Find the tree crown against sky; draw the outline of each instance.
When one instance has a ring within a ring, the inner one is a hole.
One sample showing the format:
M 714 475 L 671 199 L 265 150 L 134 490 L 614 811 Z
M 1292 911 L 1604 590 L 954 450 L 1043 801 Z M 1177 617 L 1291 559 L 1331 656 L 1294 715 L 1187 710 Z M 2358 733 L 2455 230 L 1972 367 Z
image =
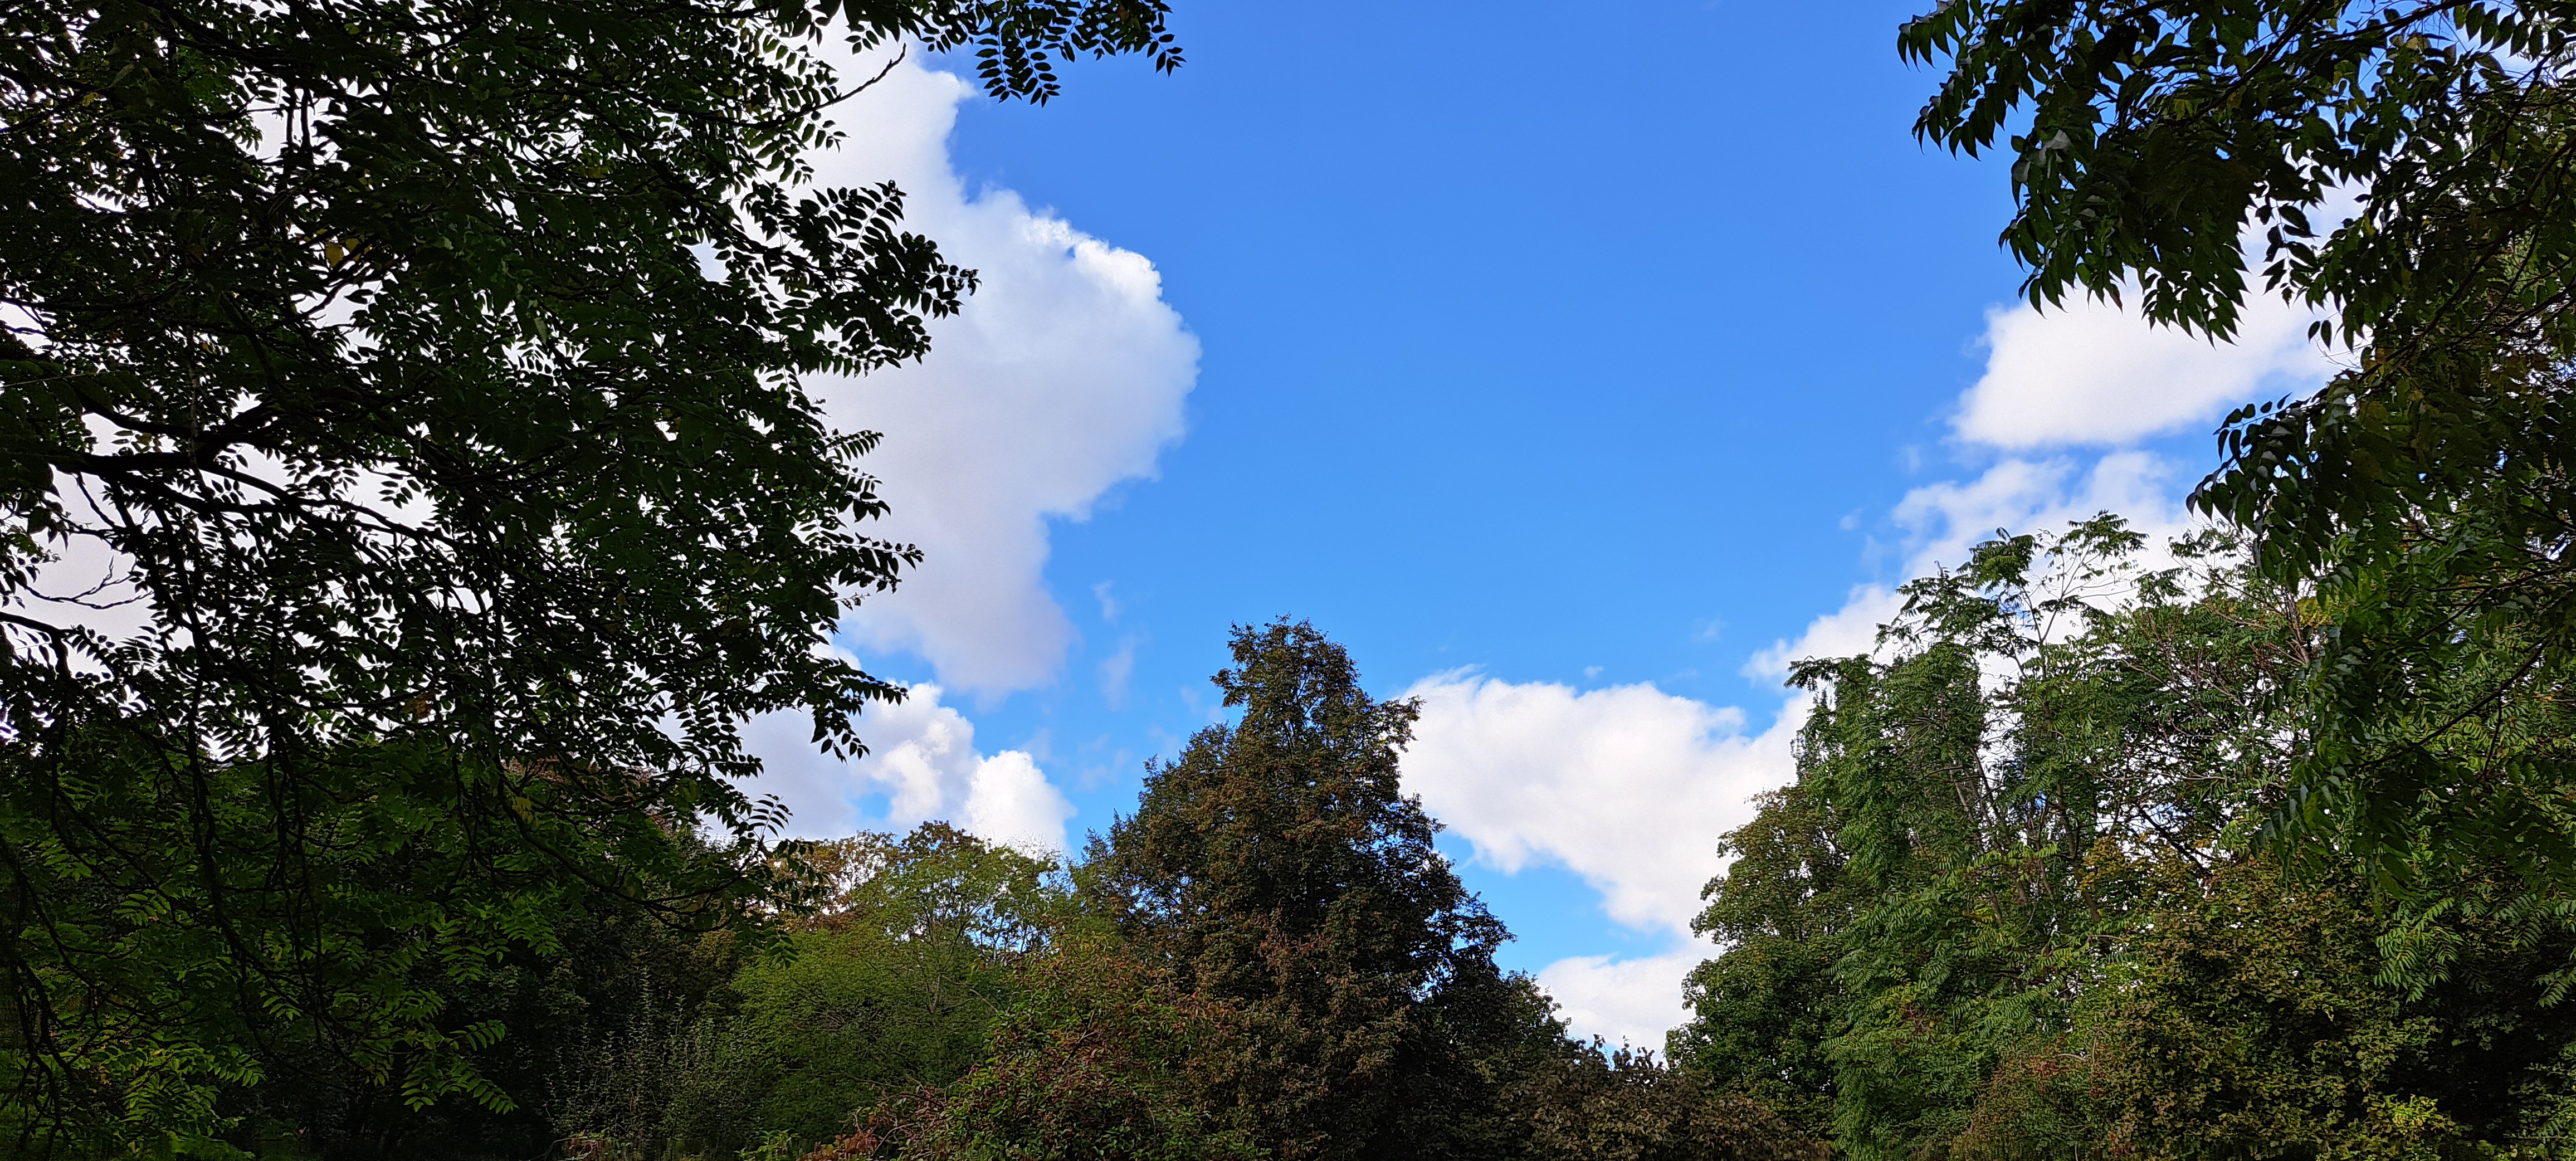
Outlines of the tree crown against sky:
M 2557 1155 L 2576 1103 L 2563 1062 L 2576 1028 L 2564 999 L 2576 936 L 2563 905 L 2533 897 L 2509 866 L 2429 858 L 2414 870 L 2425 897 L 2398 904 L 2374 892 L 2364 859 L 2322 858 L 2299 873 L 2250 841 L 2306 746 L 2299 685 L 2328 631 L 2311 598 L 2246 566 L 2227 535 L 2176 543 L 2177 567 L 2154 568 L 2136 534 L 2103 517 L 2053 537 L 2013 536 L 1982 544 L 1971 565 L 1916 582 L 1874 655 L 1812 661 L 1798 670 L 1818 700 L 1800 734 L 1797 777 L 1725 840 L 1736 861 L 1710 887 L 1698 927 L 1723 949 L 1689 978 L 1694 1017 L 1670 1042 L 1683 1069 L 1763 1100 L 1853 1157 L 2009 1158 L 2101 1153 L 2150 1157 Z M 2565 736 L 2563 706 L 2523 710 Z M 2425 802 L 2418 824 L 2445 812 Z
M 1438 825 L 1400 786 L 1398 760 L 1418 710 L 1410 703 L 1369 697 L 1346 651 L 1306 623 L 1282 621 L 1234 630 L 1231 665 L 1214 679 L 1239 720 L 1200 731 L 1174 761 L 1151 768 L 1136 811 L 1095 841 L 1082 873 L 1092 893 L 1147 962 L 1172 972 L 1176 988 L 1232 1011 L 1244 1027 L 1235 1089 L 1258 1123 L 1262 1145 L 1291 1157 L 1443 1156 L 1477 1133 L 1488 1083 L 1476 1070 L 1480 1034 L 1511 1039 L 1515 988 L 1492 962 L 1493 949 L 1509 937 L 1432 844 Z
M 433 980 L 473 978 L 512 947 L 542 947 L 573 894 L 602 889 L 691 924 L 723 923 L 762 882 L 777 809 L 745 798 L 741 721 L 767 712 L 806 714 L 818 746 L 855 753 L 853 713 L 898 691 L 822 648 L 848 602 L 894 585 L 914 553 L 857 530 L 884 506 L 858 459 L 875 437 L 829 429 L 799 376 L 886 366 L 924 353 L 924 319 L 953 311 L 975 280 L 902 225 L 898 189 L 810 189 L 807 152 L 832 144 L 828 112 L 866 79 L 838 76 L 816 51 L 826 38 L 971 49 L 992 94 L 1045 101 L 1073 56 L 1134 52 L 1180 63 L 1156 0 L 694 4 L 38 0 L 0 16 L 0 318 L 0 751 L 9 925 L 0 954 L 21 1036 L 8 1051 L 17 1127 L 199 1133 L 221 1120 L 212 1093 L 261 1079 L 260 1052 L 300 1037 L 422 1104 L 457 1093 L 508 1104 L 464 1059 L 507 1029 L 450 1026 Z
M 2330 836 L 2368 857 L 2383 886 L 2402 890 L 2411 852 L 2427 848 L 2516 862 L 2535 877 L 2564 877 L 2576 851 L 2554 796 L 2569 770 L 2548 739 L 2529 736 L 2509 707 L 2558 696 L 2576 659 L 2576 591 L 2565 566 L 2576 535 L 2568 380 L 2576 364 L 2576 126 L 2570 102 L 2576 10 L 2551 0 L 2511 3 L 2174 0 L 2137 4 L 1962 0 L 1906 24 L 1899 45 L 1909 60 L 1946 59 L 1950 72 L 1916 124 L 1922 138 L 1968 152 L 2005 147 L 2018 206 L 2002 239 L 2028 267 L 2031 301 L 2134 293 L 2146 317 L 2217 337 L 2232 333 L 2247 293 L 2279 293 L 2319 311 L 2314 337 L 2350 348 L 2349 366 L 2316 395 L 2239 408 L 2220 435 L 2224 461 L 2193 496 L 2199 509 L 2252 530 L 2254 554 L 2278 580 L 2319 579 L 2336 625 L 2306 686 L 2313 750 L 2295 766 L 2267 832 L 2288 839 Z M 2447 703 L 2488 730 L 2471 746 L 2414 711 Z M 2414 806 L 2439 797 L 2458 808 L 2420 827 Z
M 955 1084 L 872 1108 L 863 1129 L 842 1143 L 856 1154 L 919 1157 L 1135 1157 L 1398 1158 L 1554 1161 L 1711 1158 L 1811 1161 L 1821 1149 L 1758 1105 L 1654 1065 L 1650 1057 L 1572 1040 L 1529 978 L 1498 970 L 1491 953 L 1507 936 L 1430 842 L 1439 825 L 1399 787 L 1395 765 L 1417 707 L 1368 696 L 1346 651 L 1303 621 L 1237 627 L 1218 686 L 1241 719 L 1202 730 L 1175 761 L 1154 767 L 1136 810 L 1096 840 L 1073 874 L 1086 918 L 1057 928 L 1057 941 L 1033 958 L 1022 1005 L 998 1027 L 989 1060 Z

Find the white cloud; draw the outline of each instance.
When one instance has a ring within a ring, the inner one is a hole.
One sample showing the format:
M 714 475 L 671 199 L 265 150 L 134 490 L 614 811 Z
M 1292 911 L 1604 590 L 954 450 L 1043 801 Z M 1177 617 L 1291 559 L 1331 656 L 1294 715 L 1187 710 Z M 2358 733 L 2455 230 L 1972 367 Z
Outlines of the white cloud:
M 1687 935 L 1701 888 L 1725 866 L 1714 850 L 1719 835 L 1751 819 L 1753 794 L 1786 783 L 1793 768 L 1788 744 L 1802 715 L 1792 708 L 1761 733 L 1748 733 L 1741 709 L 1714 707 L 1639 683 L 1582 692 L 1554 683 L 1516 684 L 1454 671 L 1417 682 L 1405 695 L 1422 699 L 1423 715 L 1402 763 L 1405 787 L 1473 847 L 1477 859 L 1509 875 L 1539 862 L 1566 866 L 1599 892 L 1609 916 L 1629 928 L 1669 935 L 1674 950 L 1643 958 L 1578 957 L 1551 964 L 1539 976 L 1576 1033 L 1660 1048 L 1664 1031 L 1682 1020 L 1680 980 L 1709 950 Z
M 2171 328 L 2151 325 L 2131 310 L 2084 298 L 2044 313 L 2025 303 L 1989 308 L 1983 345 L 1990 351 L 1984 375 L 1963 395 L 1953 429 L 1966 442 L 2010 450 L 2073 445 L 2115 446 L 2213 421 L 2229 406 L 2260 397 L 2311 390 L 2332 372 L 2332 364 L 2305 333 L 2313 313 L 2275 297 L 2257 295 L 2247 302 L 2239 334 L 2233 343 L 2217 343 Z
M 1705 943 L 1693 942 L 1677 950 L 1654 956 L 1621 961 L 1609 956 L 1572 957 L 1554 962 L 1538 972 L 1538 983 L 1559 1005 L 1559 1013 L 1578 1036 L 1600 1036 L 1608 1042 L 1662 1051 L 1666 1033 L 1689 1018 L 1681 996 L 1680 980 L 1716 950 Z
M 1973 545 L 1992 538 L 1997 531 L 2048 533 L 2106 511 L 2121 514 L 2153 541 L 2185 531 L 2193 523 L 2178 496 L 2178 472 L 2171 464 L 2148 452 L 2122 451 L 2101 456 L 2086 467 L 2071 459 L 2005 459 L 1969 482 L 1943 481 L 1911 490 L 1894 510 L 1894 520 L 1907 532 L 1907 577 L 1929 575 L 1935 566 L 1956 567 L 1964 561 Z
M 1198 345 L 1160 295 L 1160 277 L 1148 259 L 1092 238 L 1004 189 L 969 196 L 945 149 L 959 102 L 974 97 L 966 81 L 907 62 L 837 111 L 850 137 L 841 149 L 815 158 L 820 181 L 840 186 L 894 179 L 906 193 L 906 227 L 937 240 L 950 260 L 980 271 L 981 287 L 958 316 L 932 323 L 933 351 L 924 362 L 858 378 L 815 381 L 837 426 L 883 432 L 886 439 L 867 461 L 895 512 L 871 532 L 922 546 L 928 558 L 897 593 L 870 599 L 845 628 L 868 651 L 911 651 L 931 662 L 945 688 L 989 695 L 1047 684 L 1055 677 L 1075 632 L 1044 582 L 1050 519 L 1086 519 L 1105 493 L 1123 480 L 1152 477 L 1159 450 L 1183 434 L 1183 401 L 1195 382 Z
M 1455 671 L 1417 682 L 1405 696 L 1421 698 L 1423 714 L 1402 765 L 1405 786 L 1475 849 L 1477 858 L 1508 874 L 1538 859 L 1566 866 L 1601 892 L 1610 917 L 1638 930 L 1687 933 L 1699 890 L 1722 866 L 1712 849 L 1717 835 L 1751 818 L 1750 795 L 1779 784 L 1788 768 L 1790 726 L 1748 735 L 1742 710 L 1714 707 L 1640 683 L 1585 691 L 1554 683 L 1516 684 Z
M 942 702 L 943 689 L 927 683 L 913 686 L 904 702 L 871 707 L 859 721 L 871 752 L 851 763 L 821 755 L 810 743 L 810 719 L 783 713 L 756 719 L 746 727 L 746 745 L 764 760 L 765 772 L 747 791 L 778 796 L 793 812 L 788 834 L 806 837 L 837 837 L 865 829 L 904 831 L 924 821 L 946 820 L 990 841 L 1057 855 L 1065 850 L 1065 824 L 1075 810 L 1026 751 L 1008 750 L 986 756 L 976 748 L 973 723 Z M 884 810 L 868 811 L 866 800 L 882 795 Z
M 1061 855 L 1066 849 L 1065 824 L 1075 810 L 1046 778 L 1029 753 L 1013 750 L 976 760 L 960 823 L 966 830 L 1000 844 Z

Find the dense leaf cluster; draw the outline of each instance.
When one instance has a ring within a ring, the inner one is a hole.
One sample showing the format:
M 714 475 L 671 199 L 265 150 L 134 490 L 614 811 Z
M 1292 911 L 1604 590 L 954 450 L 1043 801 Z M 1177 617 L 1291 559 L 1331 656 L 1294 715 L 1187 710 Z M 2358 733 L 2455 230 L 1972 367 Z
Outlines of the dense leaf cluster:
M 1805 662 L 1794 673 L 1817 699 L 1799 739 L 1797 782 L 1765 797 L 1754 821 L 1727 837 L 1734 864 L 1711 888 L 1699 926 L 1727 949 L 1690 978 L 1695 1019 L 1673 1037 L 1674 1058 L 1712 1083 L 1764 1099 L 1854 1157 L 2020 1158 L 2110 1154 L 2152 1158 L 2556 1156 L 2567 1146 L 2576 1048 L 2576 908 L 2528 890 L 2508 862 L 2414 867 L 2427 898 L 2399 906 L 2376 900 L 2358 861 L 2320 857 L 2295 877 L 2251 842 L 2309 747 L 2300 693 L 2331 623 L 2314 594 L 2263 580 L 2220 535 L 2175 544 L 2176 568 L 2147 568 L 2139 536 L 2106 516 L 2051 539 L 2012 536 L 1980 546 L 1968 566 L 1915 583 L 1873 655 Z M 2576 728 L 2563 704 L 2518 708 L 2559 738 Z M 2437 825 L 2447 804 L 2426 803 L 2411 825 Z
M 2574 853 L 2562 803 L 2571 768 L 2560 739 L 2531 734 L 2512 708 L 2560 697 L 2576 647 L 2570 373 L 2576 373 L 2576 103 L 2576 8 L 2557 0 L 2147 0 L 1957 0 L 1904 26 L 1899 46 L 1911 60 L 1946 59 L 1951 71 L 1916 125 L 1926 139 L 1974 153 L 2007 141 L 2018 208 L 2003 240 L 2029 266 L 2032 301 L 2135 292 L 2149 318 L 2220 337 L 2232 332 L 2251 281 L 2318 310 L 2317 337 L 2347 346 L 2350 366 L 2316 396 L 2240 409 L 2221 436 L 2225 462 L 2194 496 L 2200 509 L 2253 531 L 2256 558 L 2275 581 L 2320 579 L 2337 608 L 2303 710 L 2313 744 L 2269 826 L 2276 838 L 2332 838 L 2365 858 L 2383 887 L 2400 887 L 2417 849 L 2518 860 L 2526 874 L 2563 877 Z M 2487 726 L 2479 745 L 2461 746 L 2436 704 Z M 2419 803 L 2450 798 L 2456 809 L 2430 829 L 2408 827 Z
M 736 732 L 751 714 L 804 713 L 825 748 L 854 751 L 853 713 L 897 691 L 818 648 L 852 599 L 893 585 L 915 552 L 856 531 L 884 507 L 857 459 L 874 437 L 828 430 L 800 375 L 875 368 L 924 353 L 924 319 L 953 310 L 975 280 L 901 225 L 897 189 L 813 189 L 805 157 L 834 138 L 825 113 L 850 93 L 814 50 L 824 37 L 976 48 L 993 93 L 1044 100 L 1072 55 L 1139 51 L 1178 64 L 1157 0 L 711 4 L 574 0 L 30 0 L 0 10 L 0 985 L 15 1031 L 0 1051 L 1 1118 L 30 1141 L 155 1137 L 197 1142 L 236 1120 L 217 1098 L 258 1087 L 281 1051 L 314 1051 L 424 1107 L 456 1094 L 502 1110 L 513 1101 L 466 1062 L 508 1032 L 449 1001 L 516 953 L 554 953 L 575 896 L 604 893 L 689 927 L 722 925 L 770 887 L 764 832 L 779 816 L 735 785 L 757 769 Z

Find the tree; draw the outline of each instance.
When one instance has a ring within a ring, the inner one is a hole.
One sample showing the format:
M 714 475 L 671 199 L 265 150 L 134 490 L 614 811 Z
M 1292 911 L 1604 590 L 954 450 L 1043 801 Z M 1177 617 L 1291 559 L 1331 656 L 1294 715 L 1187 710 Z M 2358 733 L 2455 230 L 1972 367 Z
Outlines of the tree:
M 1219 1100 L 1237 1063 L 1245 1032 L 1238 1010 L 1173 986 L 1168 970 L 1144 962 L 1102 925 L 1080 922 L 1063 931 L 1045 952 L 1026 962 L 1014 985 L 1016 1003 L 996 1028 L 988 1058 L 954 1083 L 892 1094 L 859 1114 L 857 1130 L 812 1155 L 812 1159 L 893 1156 L 919 1161 L 1247 1161 L 1279 1155 L 1260 1146 L 1259 1110 Z
M 1833 971 L 1844 933 L 1871 896 L 1849 875 L 1823 789 L 1799 784 L 1757 796 L 1755 818 L 1720 841 L 1720 854 L 1731 857 L 1728 874 L 1707 892 L 1708 905 L 1694 920 L 1694 931 L 1727 951 L 1697 966 L 1684 982 L 1684 999 L 1695 1018 L 1668 1034 L 1668 1056 L 1688 1074 L 1764 1102 L 1799 1130 L 1821 1139 L 1832 1135 L 1835 1071 L 1823 1048 L 1845 1003 Z
M 1175 762 L 1150 769 L 1138 810 L 1095 841 L 1084 869 L 1086 888 L 1148 962 L 1168 966 L 1178 990 L 1233 1006 L 1245 1025 L 1232 1076 L 1215 1100 L 1249 1108 L 1262 1146 L 1286 1158 L 1442 1156 L 1457 1150 L 1488 1100 L 1463 1034 L 1482 1030 L 1484 1013 L 1506 1009 L 1512 985 L 1492 963 L 1492 950 L 1509 937 L 1432 846 L 1438 826 L 1400 787 L 1398 757 L 1418 710 L 1368 697 L 1346 652 L 1307 624 L 1282 621 L 1233 634 L 1234 663 L 1214 679 L 1239 721 L 1201 730 Z
M 686 924 L 721 924 L 764 888 L 766 808 L 735 785 L 758 770 L 735 729 L 750 714 L 804 712 L 823 747 L 856 750 L 851 714 L 896 690 L 816 649 L 848 600 L 893 585 L 914 552 L 855 531 L 884 507 L 856 461 L 874 437 L 828 430 L 800 375 L 880 367 L 924 353 L 923 318 L 953 310 L 974 279 L 900 226 L 899 191 L 804 189 L 842 83 L 810 50 L 824 36 L 974 49 L 994 94 L 1046 100 L 1073 55 L 1137 52 L 1177 65 L 1160 0 L 838 0 L 720 5 L 593 0 L 99 0 L 32 0 L 0 14 L 0 461 L 0 963 L 14 1017 L 11 1119 L 33 1136 L 202 1139 L 223 1127 L 216 1096 L 256 1083 L 280 1038 L 326 1051 L 419 1104 L 458 1094 L 506 1105 L 469 1059 L 506 1029 L 453 1022 L 435 981 L 469 981 L 514 947 L 545 949 L 571 895 L 606 890 Z
M 1770 1099 L 1853 1157 L 2043 1158 L 2114 1153 L 2154 1158 L 2317 1156 L 2400 1158 L 2519 1148 L 2541 1130 L 2563 1132 L 2576 1017 L 2563 1001 L 2576 934 L 2565 908 L 2520 889 L 2510 864 L 2427 857 L 2406 872 L 2428 888 L 2416 902 L 2374 899 L 2360 859 L 2321 860 L 2300 877 L 2251 840 L 2304 747 L 2298 698 L 2327 623 L 2315 595 L 2265 580 L 2224 533 L 2174 543 L 2177 568 L 2147 569 L 2140 536 L 2104 516 L 2052 537 L 2006 536 L 1976 547 L 1967 566 L 1913 583 L 1873 655 L 1804 661 L 1792 670 L 1817 696 L 1798 742 L 1798 777 L 1726 841 L 1738 860 L 1710 888 L 1699 926 L 1725 949 L 1691 976 L 1694 1020 L 1672 1037 L 1678 1063 L 1716 1088 Z M 2417 825 L 2440 818 L 2444 803 L 2417 805 Z
M 867 833 L 818 845 L 805 870 L 823 905 L 789 917 L 785 944 L 731 957 L 733 971 L 692 994 L 673 989 L 648 1011 L 638 1004 L 577 1029 L 547 1085 L 555 1136 L 649 1158 L 676 1151 L 724 1157 L 773 1143 L 799 1152 L 849 1131 L 853 1111 L 959 1079 L 983 1059 L 1002 1016 L 1015 1008 L 1027 961 L 1048 947 L 1068 898 L 1049 862 L 980 841 L 943 823 L 931 822 L 902 837 Z M 714 941 L 733 949 L 740 944 L 721 932 Z
M 1788 1129 L 1768 1107 L 1740 1095 L 1712 1093 L 1698 1077 L 1659 1066 L 1650 1053 L 1622 1048 L 1605 1052 L 1596 1044 L 1560 1054 L 1518 1079 L 1512 1094 L 1530 1128 L 1531 1156 L 1578 1161 L 1823 1161 L 1831 1154 L 1820 1140 Z
M 2534 940 L 2529 927 L 2455 915 L 2373 916 L 2368 886 L 2353 875 L 2285 877 L 2277 863 L 2254 859 L 2196 874 L 2181 865 L 2104 860 L 2101 865 L 2154 921 L 2132 924 L 2115 984 L 2089 996 L 2077 1023 L 2087 1041 L 2078 1078 L 2090 1092 L 2106 1140 L 2163 1156 L 2332 1155 L 2397 1158 L 2525 1149 L 2544 1157 L 2564 1152 L 2567 1091 L 2563 1069 L 2576 1026 L 2543 977 L 2576 948 L 2563 926 Z M 2405 954 L 2410 935 L 2429 935 L 2447 946 L 2449 970 L 2434 978 Z M 2491 882 L 2445 884 L 2461 896 L 2496 890 Z
M 2564 884 L 2576 846 L 2562 800 L 2576 765 L 2562 738 L 2531 732 L 2529 707 L 2564 697 L 2576 638 L 2576 591 L 2565 566 L 2576 537 L 2569 385 L 2576 366 L 2576 110 L 2567 81 L 2576 58 L 2576 9 L 2561 1 L 2314 3 L 2297 0 L 1959 0 L 1905 25 L 1899 49 L 1912 60 L 1946 59 L 1951 71 L 1916 123 L 1923 138 L 1974 154 L 2008 136 L 2017 209 L 2003 240 L 2029 267 L 2032 302 L 2136 291 L 2147 317 L 2219 338 L 2231 333 L 2255 266 L 2264 289 L 2323 311 L 2315 335 L 2355 345 L 2353 364 L 2316 395 L 2238 410 L 2221 436 L 2225 462 L 2194 494 L 2196 506 L 2253 530 L 2257 559 L 2275 583 L 2322 581 L 2334 616 L 2302 700 L 2312 750 L 2290 768 L 2267 832 L 2276 839 L 2327 839 L 2367 860 L 2382 889 L 2404 890 L 2415 850 L 2516 862 L 2524 875 Z M 2358 200 L 2350 221 L 2325 218 L 2327 203 L 2345 195 Z M 2438 798 L 2452 807 L 2428 826 L 2417 807 Z M 2259 259 L 2239 246 L 2245 230 L 2261 232 Z
M 1094 840 L 1075 875 L 1083 912 L 1061 916 L 1047 950 L 1027 960 L 989 1058 L 957 1083 L 883 1101 L 848 1135 L 811 1159 L 892 1156 L 916 1159 L 1473 1158 L 1479 1161 L 1809 1161 L 1820 1147 L 1758 1105 L 1657 1066 L 1650 1057 L 1567 1039 L 1549 1001 L 1527 977 L 1498 971 L 1491 954 L 1506 935 L 1432 845 L 1438 826 L 1399 785 L 1397 761 L 1417 709 L 1369 697 L 1345 651 L 1307 624 L 1283 621 L 1235 630 L 1234 665 L 1215 679 L 1240 719 L 1200 731 L 1176 761 L 1151 767 L 1137 811 Z

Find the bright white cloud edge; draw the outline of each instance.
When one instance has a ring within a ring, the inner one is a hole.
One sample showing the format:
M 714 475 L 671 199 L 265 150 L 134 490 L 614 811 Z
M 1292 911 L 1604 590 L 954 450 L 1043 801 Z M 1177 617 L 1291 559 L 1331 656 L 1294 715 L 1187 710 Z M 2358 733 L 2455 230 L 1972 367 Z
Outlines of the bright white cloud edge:
M 1962 398 L 1953 429 L 1963 441 L 2010 450 L 2069 445 L 2116 446 L 2209 423 L 2230 405 L 2262 395 L 2304 392 L 2329 374 L 2333 366 L 2305 335 L 2312 314 L 2271 297 L 2251 301 L 2234 342 L 2215 342 L 2177 329 L 2147 325 L 2131 312 L 2096 300 L 2080 300 L 2043 314 L 2026 303 L 1989 309 L 1984 343 L 1990 354 L 1985 372 Z

